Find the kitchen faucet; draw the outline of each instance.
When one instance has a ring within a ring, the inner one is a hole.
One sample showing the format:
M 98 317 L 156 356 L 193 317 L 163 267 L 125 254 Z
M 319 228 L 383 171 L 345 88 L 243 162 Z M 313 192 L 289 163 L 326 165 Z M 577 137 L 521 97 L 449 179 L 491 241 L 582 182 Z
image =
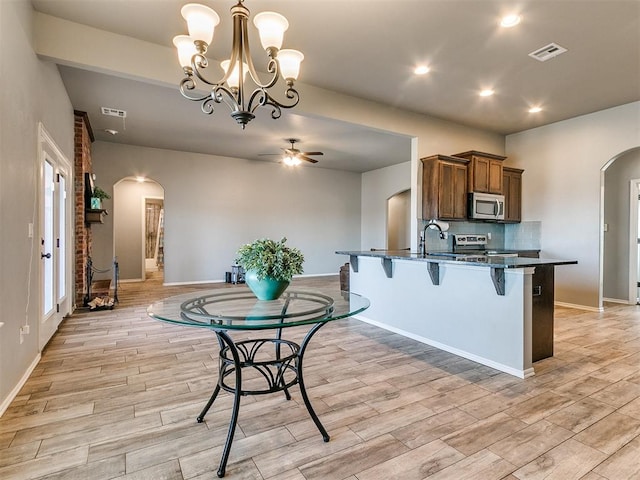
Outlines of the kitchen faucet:
M 438 223 L 427 223 L 424 227 L 421 235 L 420 242 L 420 252 L 422 255 L 426 255 L 426 232 L 429 227 L 436 227 L 439 231 L 439 235 L 440 239 L 445 239 L 446 237 L 444 232 Z

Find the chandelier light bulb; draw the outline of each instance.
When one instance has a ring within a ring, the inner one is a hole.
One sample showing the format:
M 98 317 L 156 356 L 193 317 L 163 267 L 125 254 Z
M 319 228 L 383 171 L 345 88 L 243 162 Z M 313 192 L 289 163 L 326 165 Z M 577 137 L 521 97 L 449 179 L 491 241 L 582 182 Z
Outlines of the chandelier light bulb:
M 239 88 L 239 62 L 236 62 L 230 75 L 227 80 L 228 85 L 233 88 Z M 221 66 L 226 75 L 229 67 L 230 61 L 229 59 L 221 62 Z M 242 81 L 244 82 L 249 66 L 245 63 L 243 63 L 243 77 Z
M 220 19 L 217 13 L 209 7 L 203 5 L 192 3 L 182 6 L 181 13 L 183 17 L 187 22 L 188 26 L 189 35 L 194 41 L 198 40 L 210 45 L 212 41 L 215 27 L 219 24 Z
M 289 23 L 285 17 L 275 12 L 267 12 L 258 13 L 254 18 L 254 24 L 259 32 L 261 43 L 264 49 L 275 48 L 279 50 L 282 46 L 284 33 L 289 27 Z
M 277 58 L 280 66 L 282 77 L 286 80 L 292 79 L 293 80 L 297 80 L 300 69 L 300 65 L 304 58 L 304 55 L 299 51 L 291 49 L 283 49 L 278 52 Z
M 194 54 L 196 54 L 196 48 L 192 38 L 187 35 L 178 35 L 173 38 L 173 45 L 177 48 L 179 61 L 180 64 L 183 68 L 187 67 L 191 67 L 191 60 Z

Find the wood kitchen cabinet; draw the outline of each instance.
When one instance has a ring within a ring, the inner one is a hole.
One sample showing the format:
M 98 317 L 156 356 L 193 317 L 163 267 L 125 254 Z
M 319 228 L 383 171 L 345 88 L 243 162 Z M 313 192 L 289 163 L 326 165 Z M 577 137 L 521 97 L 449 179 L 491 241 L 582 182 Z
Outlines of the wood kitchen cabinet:
M 525 170 L 509 167 L 503 167 L 503 193 L 505 197 L 505 214 L 504 223 L 517 223 L 521 221 L 522 184 L 522 174 Z
M 499 194 L 503 194 L 503 167 L 502 163 L 507 157 L 473 150 L 456 154 L 453 156 L 464 158 L 470 160 L 467 175 L 467 187 L 469 192 L 477 192 Z
M 434 155 L 422 159 L 423 170 L 422 181 L 422 218 L 426 220 L 432 219 L 453 220 L 465 220 L 467 216 L 467 166 L 471 160 L 445 155 Z

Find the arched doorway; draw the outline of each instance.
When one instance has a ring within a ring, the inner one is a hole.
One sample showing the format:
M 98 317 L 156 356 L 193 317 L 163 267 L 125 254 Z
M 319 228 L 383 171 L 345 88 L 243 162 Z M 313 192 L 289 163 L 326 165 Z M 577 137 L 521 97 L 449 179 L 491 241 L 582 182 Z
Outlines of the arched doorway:
M 602 212 L 602 298 L 606 301 L 635 304 L 638 300 L 638 288 L 640 255 L 638 251 L 640 238 L 638 222 L 640 186 L 640 147 L 622 152 L 603 167 Z
M 411 190 L 407 189 L 392 196 L 387 201 L 387 243 L 386 248 L 389 250 L 401 250 L 411 247 Z
M 164 257 L 164 188 L 158 183 L 151 179 L 145 178 L 128 178 L 118 181 L 114 186 L 114 219 L 113 224 L 114 246 L 114 255 L 118 262 L 120 279 L 124 282 L 144 281 L 149 275 L 163 277 Z

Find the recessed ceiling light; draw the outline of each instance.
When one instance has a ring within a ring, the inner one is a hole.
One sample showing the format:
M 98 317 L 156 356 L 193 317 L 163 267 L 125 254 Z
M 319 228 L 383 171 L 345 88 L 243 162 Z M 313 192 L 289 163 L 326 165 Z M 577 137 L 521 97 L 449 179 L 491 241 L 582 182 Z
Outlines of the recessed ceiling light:
M 479 95 L 482 97 L 487 97 L 491 96 L 495 93 L 494 90 L 490 89 L 485 89 L 481 91 L 480 91 Z
M 520 15 L 514 14 L 504 16 L 501 20 L 500 25 L 503 27 L 508 28 L 513 27 L 520 23 L 521 19 Z
M 528 110 L 530 114 L 531 113 L 538 113 L 542 111 L 542 108 L 538 106 L 533 106 L 535 107 L 532 107 Z
M 428 66 L 424 65 L 420 65 L 414 68 L 414 74 L 419 75 L 423 75 L 429 72 L 430 70 L 430 68 Z

